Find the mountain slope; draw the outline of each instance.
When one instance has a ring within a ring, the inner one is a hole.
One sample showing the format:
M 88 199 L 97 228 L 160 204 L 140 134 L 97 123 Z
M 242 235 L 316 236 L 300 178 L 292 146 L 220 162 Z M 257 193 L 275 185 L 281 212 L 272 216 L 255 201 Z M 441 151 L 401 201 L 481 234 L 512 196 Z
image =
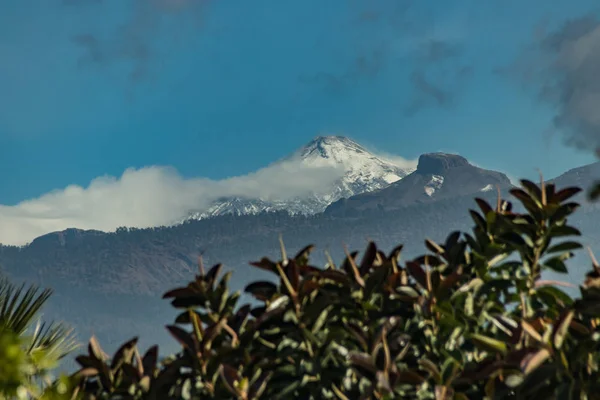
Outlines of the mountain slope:
M 600 179 L 600 162 L 596 162 L 591 164 L 571 169 L 555 178 L 549 181 L 555 183 L 559 187 L 563 187 L 566 185 L 576 186 L 587 189 L 591 187 L 596 181 Z
M 462 156 L 444 153 L 430 153 L 420 156 L 416 170 L 401 180 L 392 184 L 385 188 L 377 191 L 362 194 L 335 202 L 326 209 L 326 213 L 339 215 L 351 212 L 360 212 L 371 209 L 390 210 L 416 203 L 427 203 L 453 197 L 458 197 L 479 192 L 495 191 L 497 186 L 504 188 L 510 186 L 510 181 L 507 176 L 499 172 L 486 170 L 472 165 Z
M 340 170 L 340 177 L 325 191 L 311 193 L 306 196 L 283 200 L 273 199 L 232 197 L 219 199 L 207 209 L 192 213 L 187 219 L 202 219 L 221 215 L 232 214 L 236 215 L 257 214 L 263 212 L 286 211 L 292 214 L 302 214 L 307 215 L 314 214 L 324 211 L 327 206 L 338 199 L 352 196 L 381 189 L 409 174 L 414 168 L 399 163 L 381 156 L 375 155 L 351 139 L 341 136 L 319 136 L 291 155 L 274 164 L 292 163 L 307 171 L 313 168 L 331 167 Z

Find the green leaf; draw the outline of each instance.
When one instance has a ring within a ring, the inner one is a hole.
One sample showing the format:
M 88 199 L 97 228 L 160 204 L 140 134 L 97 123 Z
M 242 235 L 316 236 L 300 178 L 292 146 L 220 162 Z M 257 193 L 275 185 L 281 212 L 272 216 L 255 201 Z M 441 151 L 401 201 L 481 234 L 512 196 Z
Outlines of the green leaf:
M 145 354 L 142 359 L 143 373 L 147 375 L 151 375 L 157 365 L 158 357 L 158 346 L 154 345 L 155 346 L 150 347 Z
M 568 269 L 561 256 L 558 257 L 550 258 L 543 263 L 544 266 L 556 272 L 563 273 L 568 273 Z
M 519 371 L 511 371 L 505 374 L 505 384 L 509 387 L 514 388 L 522 384 L 525 378 L 523 374 Z
M 271 299 L 276 292 L 277 294 L 277 286 L 271 282 L 265 281 L 256 281 L 246 286 L 244 290 L 246 293 L 250 293 L 252 296 L 258 300 L 263 301 Z
M 398 261 L 398 259 L 404 246 L 403 245 L 399 245 L 395 247 L 395 248 L 391 250 L 387 258 L 390 260 L 393 260 Z
M 581 236 L 581 232 L 577 229 L 573 227 L 566 225 L 554 225 L 550 227 L 549 236 L 554 238 L 558 237 L 573 236 Z
M 400 286 L 396 288 L 396 292 L 414 298 L 418 298 L 420 294 L 413 287 L 409 286 Z
M 552 286 L 544 286 L 536 289 L 536 291 L 542 298 L 546 300 L 551 297 L 562 303 L 566 306 L 570 306 L 574 301 L 569 295 L 560 289 L 556 287 Z M 545 301 L 547 304 L 549 302 Z
M 556 187 L 554 183 L 552 183 L 544 182 L 544 186 L 546 194 L 547 203 L 551 203 L 553 198 L 554 198 L 556 191 Z
M 327 321 L 329 312 L 334 307 L 331 305 L 325 308 L 318 317 L 315 322 L 311 330 L 314 333 L 318 332 L 324 326 Z
M 436 254 L 441 255 L 445 253 L 445 249 L 430 239 L 426 239 L 425 242 L 426 247 L 432 252 Z
M 441 371 L 442 379 L 442 383 L 446 385 L 451 385 L 453 379 L 458 366 L 457 362 L 453 358 L 449 357 L 443 362 L 442 368 L 442 373 Z
M 475 198 L 475 200 L 482 212 L 485 217 L 486 215 L 487 217 L 488 213 L 493 213 L 494 211 L 489 204 L 489 203 L 484 200 L 480 198 Z
M 580 243 L 572 241 L 567 241 L 555 245 L 548 248 L 546 251 L 547 254 L 562 252 L 567 252 L 579 249 L 583 247 L 584 246 Z
M 106 354 L 102 349 L 96 337 L 92 336 L 90 339 L 88 347 L 90 355 L 92 355 L 97 359 L 103 361 L 108 359 L 109 358 Z
M 556 323 L 553 334 L 553 341 L 556 348 L 560 348 L 563 343 L 569 328 L 571 322 L 574 316 L 574 310 L 569 310 L 564 312 Z
M 459 240 L 462 233 L 459 231 L 454 231 L 448 235 L 445 242 L 444 246 L 447 251 L 457 245 Z
M 510 256 L 510 253 L 502 253 L 497 255 L 488 261 L 488 266 L 491 267 L 495 266 L 497 264 L 501 261 L 505 259 Z
M 268 258 L 267 257 L 263 257 L 260 261 L 256 262 L 251 262 L 249 263 L 250 265 L 270 272 L 277 273 L 277 270 L 276 263 L 272 261 Z
M 437 384 L 442 384 L 442 377 L 440 372 L 438 368 L 434 363 L 429 360 L 425 358 L 418 360 L 418 363 L 420 367 L 430 373 L 431 376 Z
M 576 211 L 580 206 L 578 203 L 568 203 L 560 206 L 555 212 L 551 214 L 551 221 L 553 222 L 564 221 L 566 217 L 570 215 Z
M 114 370 L 118 368 L 121 364 L 126 363 L 130 363 L 134 354 L 134 349 L 138 341 L 138 337 L 135 337 L 130 340 L 122 345 L 115 353 L 113 357 L 112 362 L 110 367 Z
M 206 275 L 206 280 L 211 287 L 212 287 L 223 266 L 222 264 L 216 264 L 210 269 Z
M 328 270 L 323 270 L 318 273 L 318 276 L 323 279 L 330 280 L 342 285 L 347 285 L 350 283 L 350 279 L 348 275 L 338 270 L 334 270 L 330 269 Z
M 541 220 L 543 216 L 541 210 L 541 203 L 533 198 L 527 193 L 521 189 L 513 189 L 509 192 L 519 200 L 531 215 L 533 217 L 537 220 Z
M 204 333 L 201 344 L 204 349 L 209 349 L 211 345 L 213 340 L 221 333 L 226 323 L 226 319 L 224 318 L 217 322 L 207 327 Z
M 542 193 L 541 188 L 536 184 L 526 179 L 521 179 L 520 182 L 522 186 L 526 191 L 535 201 L 540 203 L 541 205 Z
M 261 373 L 256 380 L 255 379 L 250 388 L 250 392 L 249 392 L 251 400 L 258 400 L 262 395 L 266 389 L 272 374 L 270 373 Z
M 469 212 L 473 220 L 476 224 L 483 232 L 487 232 L 487 223 L 486 221 L 480 214 L 473 210 L 469 210 Z
M 195 352 L 195 346 L 194 341 L 190 333 L 178 327 L 173 325 L 166 326 L 166 328 L 177 341 L 186 349 L 191 352 Z
M 474 312 L 474 297 L 472 293 L 468 293 L 465 301 L 465 305 L 464 309 L 465 315 L 469 316 L 473 316 Z
M 527 241 L 526 240 L 526 235 L 525 237 L 514 231 L 510 231 L 499 235 L 498 239 L 503 243 L 516 247 L 523 247 L 528 245 Z
M 502 354 L 506 354 L 507 350 L 507 345 L 502 341 L 478 334 L 471 334 L 470 339 L 474 341 L 477 346 L 485 350 L 502 353 Z
M 314 250 L 315 246 L 311 244 L 307 246 L 302 249 L 295 255 L 294 260 L 297 262 L 301 263 L 305 263 L 307 262 L 311 252 Z
M 589 199 L 593 201 L 598 200 L 596 199 L 600 198 L 600 183 L 596 182 L 590 191 L 588 195 Z

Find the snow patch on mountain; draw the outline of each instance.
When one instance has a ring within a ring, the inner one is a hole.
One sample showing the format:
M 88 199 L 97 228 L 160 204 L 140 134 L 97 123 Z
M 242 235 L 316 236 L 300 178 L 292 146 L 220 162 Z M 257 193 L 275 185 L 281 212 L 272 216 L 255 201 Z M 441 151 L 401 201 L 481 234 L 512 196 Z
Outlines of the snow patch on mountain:
M 435 191 L 440 189 L 442 186 L 444 182 L 444 177 L 440 175 L 432 175 L 431 180 L 424 186 L 424 190 L 427 195 L 431 197 L 435 192 Z
M 493 190 L 493 185 L 491 184 L 487 184 L 487 185 L 483 187 L 480 191 L 485 192 Z
M 370 192 L 384 188 L 408 175 L 416 169 L 416 163 L 405 161 L 399 158 L 376 155 L 351 139 L 341 136 L 320 136 L 289 156 L 273 164 L 283 166 L 290 165 L 299 166 L 303 171 L 310 172 L 318 168 L 325 170 L 332 169 L 339 171 L 340 178 L 334 181 L 332 185 L 326 189 L 313 192 L 301 197 L 285 198 L 245 198 L 241 196 L 228 198 L 221 198 L 205 209 L 192 212 L 186 219 L 200 219 L 227 214 L 243 215 L 248 214 L 256 214 L 261 212 L 286 211 L 292 214 L 303 214 L 308 215 L 323 212 L 328 205 L 342 198 L 347 198 L 361 193 Z

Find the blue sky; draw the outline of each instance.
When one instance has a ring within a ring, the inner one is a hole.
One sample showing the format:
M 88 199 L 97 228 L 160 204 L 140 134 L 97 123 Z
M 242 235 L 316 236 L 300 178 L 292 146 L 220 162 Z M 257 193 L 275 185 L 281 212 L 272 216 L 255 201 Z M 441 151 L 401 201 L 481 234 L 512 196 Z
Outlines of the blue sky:
M 482 167 L 504 171 L 512 177 L 536 177 L 538 167 L 550 178 L 572 167 L 595 161 L 590 151 L 565 145 L 565 139 L 580 134 L 574 129 L 595 121 L 539 94 L 549 81 L 524 80 L 518 61 L 536 52 L 538 42 L 559 30 L 568 19 L 598 14 L 593 1 L 528 1 L 276 0 L 4 0 L 0 12 L 0 205 L 10 206 L 76 185 L 86 188 L 97 176 L 120 177 L 129 167 L 170 166 L 179 174 L 177 179 L 220 179 L 248 174 L 286 155 L 320 134 L 345 134 L 370 148 L 412 159 L 423 153 L 442 150 L 458 152 Z M 527 72 L 541 63 L 557 61 L 558 54 L 544 53 L 527 66 Z M 570 117 L 561 127 L 555 123 L 557 114 Z M 595 129 L 585 137 L 595 140 Z

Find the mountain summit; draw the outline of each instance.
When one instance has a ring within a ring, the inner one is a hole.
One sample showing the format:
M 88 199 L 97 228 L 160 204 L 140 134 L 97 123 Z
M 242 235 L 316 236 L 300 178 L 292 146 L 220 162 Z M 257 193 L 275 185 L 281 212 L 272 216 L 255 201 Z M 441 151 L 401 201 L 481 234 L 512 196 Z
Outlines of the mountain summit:
M 396 209 L 410 204 L 430 202 L 451 197 L 458 197 L 493 190 L 498 186 L 504 188 L 511 185 L 510 180 L 505 174 L 480 168 L 469 163 L 467 159 L 459 155 L 444 153 L 428 153 L 420 156 L 416 170 L 401 180 L 392 184 L 388 187 L 373 193 L 364 193 L 348 199 L 342 199 L 332 204 L 327 208 L 326 212 L 331 214 L 340 215 L 348 212 L 363 211 L 371 209 L 383 209 L 387 210 Z
M 431 153 L 420 155 L 417 167 L 417 172 L 421 174 L 425 174 L 440 175 L 453 168 L 460 167 L 466 167 L 470 165 L 466 158 L 459 155 L 437 152 L 439 153 Z
M 373 154 L 351 139 L 341 136 L 319 136 L 291 156 L 288 160 L 292 159 L 299 160 L 308 167 L 324 166 L 341 167 L 344 171 L 343 178 L 337 183 L 344 187 L 344 197 L 350 196 L 379 189 L 399 180 L 414 170 L 414 168 L 401 165 L 384 157 Z
M 326 191 L 286 200 L 235 197 L 219 199 L 207 209 L 195 212 L 186 219 L 202 219 L 215 216 L 229 214 L 241 215 L 246 214 L 255 214 L 265 211 L 287 211 L 293 214 L 304 214 L 308 215 L 322 212 L 330 204 L 340 199 L 354 196 L 363 193 L 370 192 L 384 188 L 406 176 L 415 169 L 409 165 L 374 154 L 356 142 L 344 136 L 318 136 L 297 151 L 272 165 L 276 167 L 285 163 L 291 163 L 308 172 L 312 169 L 322 167 L 333 167 L 340 171 L 341 177 L 334 182 Z

